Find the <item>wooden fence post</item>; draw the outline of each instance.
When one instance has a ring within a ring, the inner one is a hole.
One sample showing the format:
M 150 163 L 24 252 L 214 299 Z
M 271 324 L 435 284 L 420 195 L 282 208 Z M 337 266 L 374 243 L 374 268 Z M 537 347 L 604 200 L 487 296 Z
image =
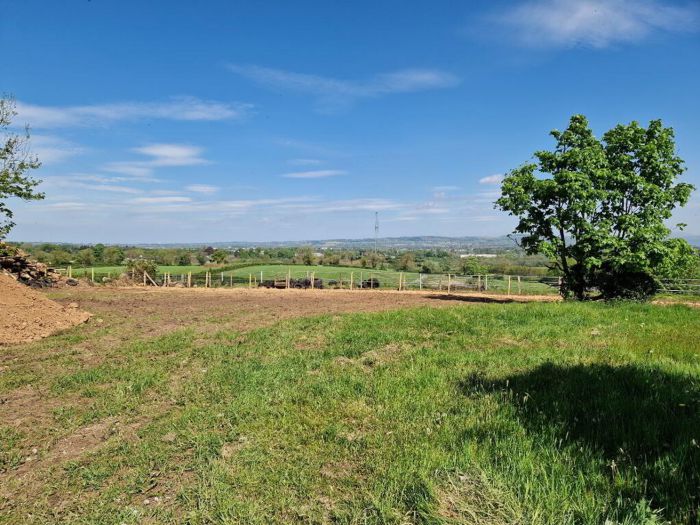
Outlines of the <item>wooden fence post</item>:
M 353 288 L 354 272 L 351 272 L 350 277 L 350 290 L 354 289 Z
M 451 293 L 451 274 L 448 273 L 448 286 L 447 288 L 448 294 Z
M 508 275 L 508 288 L 507 295 L 511 296 L 511 277 L 512 276 Z
M 484 286 L 484 290 L 487 291 L 488 291 L 488 274 L 486 274 L 485 277 Z
M 419 290 L 422 290 L 422 273 L 419 273 Z
M 311 272 L 311 289 L 315 289 L 315 272 Z
M 94 268 L 95 267 L 91 268 L 91 280 L 94 284 L 95 281 L 94 274 Z
M 69 279 L 70 278 L 72 278 L 72 265 L 69 265 L 67 271 Z M 133 276 L 132 274 L 132 278 L 133 280 Z
M 521 276 L 518 275 L 517 277 L 518 293 L 519 294 L 521 294 Z
M 481 275 L 477 275 L 477 291 L 481 291 Z
M 249 273 L 249 289 L 252 288 L 252 275 L 253 274 Z
M 147 279 L 146 275 L 147 275 L 145 271 L 144 270 L 143 279 L 143 285 L 146 286 L 147 284 Z
M 191 288 L 192 285 L 191 280 L 192 273 L 190 272 L 188 272 L 187 281 L 187 287 L 190 288 Z

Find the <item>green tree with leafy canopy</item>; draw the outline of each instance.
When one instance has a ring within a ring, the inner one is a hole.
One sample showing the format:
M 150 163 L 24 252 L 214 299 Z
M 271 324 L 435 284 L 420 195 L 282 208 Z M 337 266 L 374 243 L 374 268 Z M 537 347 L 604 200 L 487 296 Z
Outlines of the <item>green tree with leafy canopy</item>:
M 13 118 L 17 115 L 15 102 L 12 98 L 5 96 L 0 99 L 0 129 L 3 135 L 0 139 L 0 216 L 4 215 L 5 219 L 0 221 L 0 239 L 4 238 L 14 226 L 13 213 L 6 204 L 6 199 L 13 197 L 25 200 L 40 200 L 44 198 L 44 194 L 34 190 L 42 181 L 33 179 L 27 175 L 28 171 L 39 168 L 41 164 L 36 156 L 32 155 L 29 150 L 29 128 L 25 127 L 24 133 L 20 134 L 15 133 L 10 130 Z
M 518 235 L 520 244 L 528 254 L 541 253 L 547 255 L 562 274 L 562 295 L 582 300 L 590 296 L 592 290 L 597 289 L 604 298 L 646 298 L 657 290 L 656 276 L 668 270 L 669 262 L 675 258 L 675 265 L 684 264 L 679 259 L 690 253 L 682 240 L 668 238 L 670 231 L 665 223 L 676 207 L 686 205 L 694 186 L 676 180 L 685 170 L 684 163 L 676 152 L 673 130 L 655 119 L 645 128 L 637 122 L 617 126 L 603 135 L 602 140 L 596 139 L 584 115 L 574 115 L 565 131 L 551 131 L 556 143 L 554 151 L 536 151 L 535 161 L 524 164 L 508 173 L 503 182 L 496 207 L 520 219 L 513 233 Z
M 223 264 L 227 259 L 229 254 L 226 250 L 218 249 L 211 254 L 211 259 L 218 264 Z
M 477 275 L 486 273 L 486 267 L 479 261 L 477 257 L 471 256 L 462 259 L 460 264 L 460 268 L 461 272 L 465 275 Z

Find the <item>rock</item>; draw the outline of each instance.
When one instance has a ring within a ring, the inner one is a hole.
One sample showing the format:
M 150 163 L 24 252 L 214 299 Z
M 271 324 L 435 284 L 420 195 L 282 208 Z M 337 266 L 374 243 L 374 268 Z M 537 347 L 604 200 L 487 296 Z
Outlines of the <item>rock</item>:
M 76 309 L 80 307 L 79 306 L 78 303 L 72 302 L 67 305 L 69 307 L 67 308 L 72 308 Z

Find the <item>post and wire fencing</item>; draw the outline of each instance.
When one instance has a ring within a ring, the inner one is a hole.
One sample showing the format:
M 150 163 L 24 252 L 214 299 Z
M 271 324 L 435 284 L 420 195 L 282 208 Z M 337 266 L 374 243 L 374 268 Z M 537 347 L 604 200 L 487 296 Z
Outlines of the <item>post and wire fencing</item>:
M 281 265 L 273 268 L 267 267 L 261 270 L 244 268 L 232 270 L 218 271 L 214 268 L 197 271 L 174 271 L 158 272 L 154 275 L 145 274 L 137 279 L 131 278 L 132 283 L 147 286 L 193 288 L 256 288 L 279 289 L 333 289 L 356 290 L 436 291 L 449 293 L 472 292 L 509 295 L 558 295 L 561 287 L 561 277 L 534 275 L 485 274 L 463 275 L 452 273 L 431 273 L 405 272 L 385 270 L 335 268 L 331 266 L 319 267 L 315 270 Z M 69 267 L 60 270 L 64 275 L 81 278 L 95 284 L 108 283 L 120 278 L 129 280 L 130 275 L 113 271 L 103 271 L 99 268 L 74 269 Z M 660 284 L 660 293 L 700 296 L 700 279 L 661 279 Z

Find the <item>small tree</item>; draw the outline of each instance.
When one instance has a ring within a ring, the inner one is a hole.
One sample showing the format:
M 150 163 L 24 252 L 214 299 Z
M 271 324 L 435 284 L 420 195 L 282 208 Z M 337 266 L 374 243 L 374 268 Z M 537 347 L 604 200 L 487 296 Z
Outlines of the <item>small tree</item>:
M 507 175 L 502 184 L 502 194 L 495 206 L 519 218 L 515 233 L 522 235 L 519 242 L 528 254 L 542 253 L 550 257 L 563 276 L 561 295 L 584 299 L 592 288 L 598 289 L 605 298 L 624 297 L 645 298 L 656 291 L 655 275 L 681 252 L 677 240 L 667 240 L 669 230 L 663 222 L 671 217 L 673 209 L 687 203 L 693 186 L 675 181 L 684 172 L 683 162 L 676 154 L 673 130 L 654 119 L 646 129 L 634 122 L 628 125 L 619 125 L 604 134 L 602 142 L 594 136 L 584 115 L 574 115 L 566 131 L 551 131 L 557 143 L 553 151 L 539 151 L 535 153 L 536 162 L 524 164 Z
M 464 275 L 477 275 L 485 273 L 486 271 L 485 267 L 481 264 L 477 258 L 478 257 L 470 256 L 461 260 L 460 269 Z
M 410 252 L 405 252 L 398 258 L 395 266 L 397 270 L 402 271 L 415 271 L 416 267 L 414 254 Z
M 86 248 L 79 251 L 76 255 L 76 259 L 79 264 L 84 267 L 88 267 L 93 265 L 95 261 L 94 250 Z
M 3 136 L 0 141 L 0 214 L 6 217 L 0 223 L 0 240 L 6 236 L 15 224 L 12 220 L 14 214 L 5 203 L 6 198 L 14 197 L 26 200 L 40 200 L 44 198 L 44 194 L 34 190 L 41 181 L 33 179 L 25 174 L 27 172 L 39 168 L 41 164 L 38 159 L 29 152 L 29 128 L 25 126 L 25 132 L 21 135 L 8 131 L 13 119 L 16 115 L 14 99 L 4 96 L 0 101 L 0 126 Z
M 218 264 L 222 264 L 227 260 L 228 256 L 228 252 L 219 249 L 219 250 L 214 251 L 212 255 L 211 256 L 212 260 Z
M 124 252 L 122 248 L 117 246 L 108 246 L 103 250 L 102 260 L 105 264 L 110 265 L 121 265 L 125 257 Z
M 316 258 L 313 251 L 312 247 L 302 247 L 296 255 L 294 259 L 302 264 L 309 266 L 316 264 Z

